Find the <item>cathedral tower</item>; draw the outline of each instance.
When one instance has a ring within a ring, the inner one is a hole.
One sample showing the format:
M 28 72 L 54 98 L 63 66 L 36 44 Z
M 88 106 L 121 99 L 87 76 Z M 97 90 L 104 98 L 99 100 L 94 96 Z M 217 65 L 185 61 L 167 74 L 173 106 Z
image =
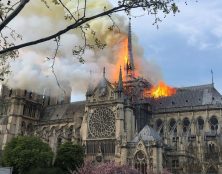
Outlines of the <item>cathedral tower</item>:
M 19 89 L 11 89 L 3 85 L 2 87 L 1 94 L 1 123 L 0 127 L 1 133 L 0 137 L 1 141 L 1 148 L 3 149 L 6 143 L 11 140 L 11 138 L 17 135 L 29 135 L 33 133 L 34 129 L 34 125 L 36 124 L 40 117 L 40 113 L 42 108 L 42 104 L 43 100 L 42 95 L 39 95 L 31 91 Z
M 83 121 L 81 127 L 81 136 L 83 144 L 86 146 L 86 155 L 87 159 L 92 160 L 96 162 L 109 161 L 115 161 L 120 164 L 121 161 L 126 161 L 126 155 L 121 157 L 121 147 L 124 142 L 127 143 L 132 137 L 134 133 L 135 127 L 135 120 L 133 110 L 125 104 L 124 96 L 123 91 L 122 72 L 120 68 L 119 81 L 117 86 L 112 85 L 106 78 L 105 73 L 105 68 L 104 68 L 102 77 L 98 84 L 94 89 L 95 90 L 91 90 L 90 95 L 87 95 L 87 99 Z M 125 158 L 124 160 L 120 159 Z

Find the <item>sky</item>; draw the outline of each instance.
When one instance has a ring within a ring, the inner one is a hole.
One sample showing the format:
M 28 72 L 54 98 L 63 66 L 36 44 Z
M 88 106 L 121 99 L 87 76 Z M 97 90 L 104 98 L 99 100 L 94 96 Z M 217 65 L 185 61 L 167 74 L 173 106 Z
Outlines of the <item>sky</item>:
M 131 12 L 132 16 L 133 48 L 137 55 L 133 58 L 138 59 L 142 62 L 143 76 L 154 80 L 162 79 L 171 86 L 176 87 L 194 86 L 211 83 L 211 69 L 213 70 L 215 87 L 222 93 L 222 86 L 221 69 L 222 61 L 221 57 L 222 53 L 222 0 L 200 0 L 202 1 L 191 0 L 187 1 L 187 5 L 183 2 L 178 0 L 177 3 L 181 12 L 175 15 L 170 14 L 160 23 L 158 29 L 152 24 L 154 20 L 153 16 L 148 16 L 137 10 Z M 55 66 L 55 71 L 60 82 L 65 81 L 72 86 L 72 101 L 85 100 L 85 93 L 89 79 L 89 71 L 93 69 L 95 77 L 94 80 L 100 78 L 103 66 L 107 67 L 108 79 L 112 75 L 111 71 L 117 61 L 115 51 L 116 51 L 115 44 L 123 35 L 107 32 L 108 20 L 101 19 L 101 21 L 94 21 L 89 24 L 99 31 L 99 35 L 109 44 L 104 50 L 96 51 L 86 50 L 86 64 L 81 64 L 75 59 L 71 59 L 73 45 L 77 44 L 81 42 L 78 33 L 70 32 L 61 37 L 61 46 L 59 50 L 59 57 L 56 61 Z M 46 87 L 53 88 L 58 87 L 54 77 L 51 72 L 51 68 L 52 62 L 45 61 L 45 58 L 52 56 L 55 49 L 55 42 L 48 42 L 46 43 L 22 49 L 20 53 L 20 58 L 11 63 L 11 67 L 13 71 L 9 80 L 9 86 L 23 88 L 27 87 L 31 90 L 37 91 Z M 43 8 L 41 3 L 33 0 L 10 25 L 17 32 L 23 34 L 23 39 L 21 43 L 30 39 L 35 39 L 48 34 L 53 33 L 67 25 L 67 21 L 64 21 L 64 9 L 55 8 L 51 9 Z M 91 0 L 89 14 L 98 12 L 107 0 Z M 121 29 L 127 32 L 128 19 L 123 17 L 121 13 L 113 17 Z M 111 3 L 117 2 L 112 0 Z
M 187 6 L 183 3 L 178 3 L 180 11 L 180 13 L 175 15 L 168 15 L 159 25 L 159 29 L 152 25 L 153 18 L 147 16 L 134 18 L 133 21 L 133 31 L 138 38 L 141 45 L 144 45 L 144 50 L 145 58 L 153 61 L 158 64 L 162 72 L 163 78 L 167 83 L 173 86 L 178 87 L 198 85 L 211 83 L 211 68 L 213 71 L 213 75 L 215 86 L 222 93 L 222 80 L 221 76 L 222 54 L 222 0 L 202 0 L 200 1 L 188 1 Z

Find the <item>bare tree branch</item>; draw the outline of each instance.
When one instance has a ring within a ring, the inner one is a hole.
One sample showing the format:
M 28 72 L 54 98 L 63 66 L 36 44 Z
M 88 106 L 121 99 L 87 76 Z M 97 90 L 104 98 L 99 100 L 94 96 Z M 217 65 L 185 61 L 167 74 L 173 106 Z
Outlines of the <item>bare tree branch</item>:
M 0 23 L 0 32 L 3 28 L 4 29 L 5 26 L 15 17 L 16 17 L 25 6 L 29 1 L 30 0 L 21 0 L 20 3 L 14 11 L 7 17 L 1 22 L 3 23 Z
M 76 21 L 77 21 L 77 20 L 70 11 L 61 0 L 59 0 L 59 1 L 63 7 L 64 7 L 72 18 Z
M 52 58 L 49 58 L 48 56 L 48 60 L 52 59 L 53 61 L 51 66 L 51 70 L 55 78 L 57 84 L 59 88 L 63 91 L 64 95 L 66 95 L 66 91 L 64 90 L 60 84 L 60 83 L 56 74 L 55 71 L 54 67 L 55 65 L 56 56 L 57 56 L 60 44 L 60 39 L 58 36 L 56 39 L 55 37 L 56 47 L 55 52 Z
M 94 19 L 105 16 L 109 14 L 110 14 L 123 10 L 122 8 L 125 6 L 119 6 L 117 7 L 116 7 L 104 12 L 87 18 L 81 18 L 79 19 L 74 23 L 70 25 L 64 29 L 54 34 L 37 40 L 33 41 L 18 45 L 10 47 L 0 51 L 0 54 L 6 53 L 7 52 L 12 51 L 29 46 L 38 44 L 44 42 L 48 41 L 62 35 L 63 34 L 73 29 L 75 29 L 79 27 L 83 24 Z
M 43 38 L 32 41 L 17 45 L 13 45 L 9 47 L 6 47 L 2 50 L 0 50 L 0 54 L 2 54 L 20 49 L 29 46 L 34 45 L 48 41 L 62 35 L 67 32 L 71 30 L 79 28 L 84 32 L 83 29 L 82 25 L 94 19 L 106 16 L 110 17 L 111 14 L 121 11 L 125 11 L 128 15 L 130 10 L 130 9 L 139 8 L 143 8 L 141 9 L 146 10 L 152 14 L 155 15 L 155 24 L 161 20 L 156 16 L 159 10 L 166 14 L 170 13 L 171 10 L 175 14 L 178 10 L 177 6 L 175 5 L 174 0 L 169 0 L 165 1 L 159 0 L 152 1 L 154 0 L 137 0 L 133 1 L 129 0 L 125 0 L 119 1 L 119 2 L 118 6 L 108 10 L 92 16 L 88 17 L 85 16 L 86 10 L 86 0 L 83 8 L 84 12 L 83 16 L 80 17 L 79 10 L 79 2 L 77 6 L 78 15 L 77 19 L 73 16 L 69 9 L 65 7 L 61 0 L 58 0 L 61 4 L 68 12 L 75 21 L 75 22 L 71 24 L 65 28 L 59 31 L 58 32 Z M 6 21 L 10 22 L 19 12 L 18 10 L 20 10 L 30 1 L 28 0 L 21 0 L 21 3 L 15 11 L 8 17 Z M 0 29 L 2 29 L 6 26 L 3 22 L 1 25 L 0 23 Z M 9 17 L 12 15 L 11 19 Z

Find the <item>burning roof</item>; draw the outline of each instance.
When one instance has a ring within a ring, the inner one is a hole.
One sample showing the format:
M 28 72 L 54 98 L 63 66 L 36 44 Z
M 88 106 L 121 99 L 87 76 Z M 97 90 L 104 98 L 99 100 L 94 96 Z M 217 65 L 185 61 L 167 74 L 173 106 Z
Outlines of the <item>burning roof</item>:
M 176 108 L 196 106 L 211 105 L 222 104 L 222 97 L 220 93 L 214 88 L 213 84 L 208 84 L 206 85 L 195 86 L 189 87 L 177 88 L 176 91 L 177 91 L 176 94 L 168 97 L 164 97 L 153 100 L 153 106 L 155 110 L 166 108 Z
M 162 81 L 159 81 L 158 85 L 152 87 L 147 93 L 149 97 L 157 99 L 155 98 L 158 98 L 171 96 L 175 94 L 176 94 L 176 89 L 167 85 Z

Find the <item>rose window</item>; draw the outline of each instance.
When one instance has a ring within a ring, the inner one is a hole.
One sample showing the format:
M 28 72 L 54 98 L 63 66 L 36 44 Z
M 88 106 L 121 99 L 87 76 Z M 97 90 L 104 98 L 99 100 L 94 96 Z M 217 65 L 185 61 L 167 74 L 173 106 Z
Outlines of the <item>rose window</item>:
M 104 108 L 106 107 L 102 108 L 99 108 L 95 110 L 89 118 L 89 131 L 92 137 L 105 138 L 114 137 L 115 135 L 115 117 L 113 112 L 108 108 Z

